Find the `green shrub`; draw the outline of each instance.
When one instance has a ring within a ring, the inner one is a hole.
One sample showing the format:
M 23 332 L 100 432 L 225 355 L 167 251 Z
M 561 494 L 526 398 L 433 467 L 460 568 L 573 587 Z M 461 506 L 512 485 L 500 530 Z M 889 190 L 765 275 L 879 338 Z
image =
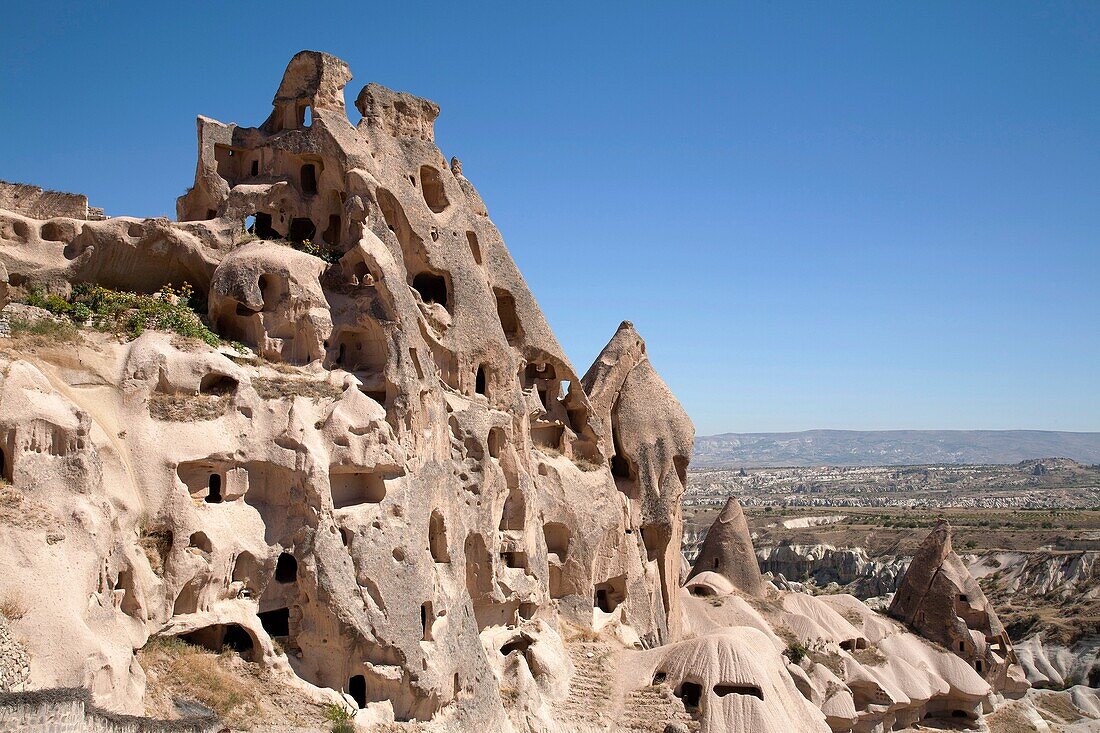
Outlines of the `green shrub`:
M 190 285 L 186 283 L 177 290 L 169 284 L 151 295 L 110 289 L 94 284 L 76 284 L 68 300 L 54 294 L 43 296 L 39 291 L 32 291 L 25 300 L 27 304 L 42 308 L 56 315 L 65 317 L 77 325 L 87 325 L 102 331 L 118 333 L 132 339 L 151 329 L 171 332 L 183 337 L 196 339 L 216 347 L 222 340 L 204 324 L 197 312 L 202 304 Z
M 48 318 L 42 318 L 34 321 L 21 318 L 12 318 L 9 324 L 10 330 L 13 337 L 31 337 L 31 341 L 36 341 L 59 343 L 69 343 L 76 342 L 79 337 L 76 327 L 68 321 L 59 321 Z
M 338 262 L 342 255 L 327 243 L 314 244 L 310 239 L 306 239 L 301 242 L 289 242 L 293 248 L 310 255 L 315 256 L 331 264 Z
M 332 723 L 331 729 L 332 733 L 354 733 L 355 729 L 353 723 L 354 713 L 343 706 L 338 704 L 331 703 L 325 706 L 324 715 L 325 719 Z
M 791 662 L 797 665 L 801 663 L 809 653 L 809 649 L 800 642 L 796 641 L 789 644 L 787 648 L 783 653 Z

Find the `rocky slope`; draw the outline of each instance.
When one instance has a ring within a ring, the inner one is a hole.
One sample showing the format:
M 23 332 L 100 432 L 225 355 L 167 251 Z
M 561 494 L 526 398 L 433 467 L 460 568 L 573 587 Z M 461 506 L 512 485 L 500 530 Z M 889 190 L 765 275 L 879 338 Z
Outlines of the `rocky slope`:
M 43 211 L 47 196 L 0 211 L 0 278 L 7 336 L 0 343 L 0 549 L 6 559 L 0 607 L 3 684 L 31 690 L 79 686 L 108 710 L 173 718 L 212 708 L 234 729 L 317 730 L 322 710 L 343 711 L 360 730 L 503 731 L 845 731 L 903 727 L 926 718 L 978 720 L 1019 690 L 845 594 L 824 598 L 775 588 L 760 575 L 740 507 L 732 503 L 689 580 L 681 558 L 681 503 L 694 433 L 691 422 L 650 363 L 641 337 L 625 321 L 583 378 L 566 358 L 457 159 L 447 164 L 434 142 L 435 104 L 368 83 L 356 99 L 363 121 L 352 127 L 343 108 L 348 66 L 328 54 L 304 51 L 290 61 L 266 122 L 252 129 L 199 117 L 196 183 L 177 203 L 178 222 Z M 172 727 L 147 720 L 146 731 Z

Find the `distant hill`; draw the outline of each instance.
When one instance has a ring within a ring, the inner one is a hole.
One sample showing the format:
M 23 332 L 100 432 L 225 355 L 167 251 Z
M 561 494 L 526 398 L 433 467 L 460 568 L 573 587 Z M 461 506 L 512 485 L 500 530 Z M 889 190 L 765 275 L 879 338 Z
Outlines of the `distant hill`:
M 729 433 L 696 437 L 692 466 L 697 467 L 734 465 L 748 467 L 833 465 L 838 466 L 915 465 L 943 463 L 966 464 L 1012 464 L 1029 459 L 1051 457 L 1067 457 L 1086 464 L 1100 464 L 1100 433 L 1018 430 L 998 431 L 976 430 L 912 430 L 878 431 L 813 430 L 787 433 Z

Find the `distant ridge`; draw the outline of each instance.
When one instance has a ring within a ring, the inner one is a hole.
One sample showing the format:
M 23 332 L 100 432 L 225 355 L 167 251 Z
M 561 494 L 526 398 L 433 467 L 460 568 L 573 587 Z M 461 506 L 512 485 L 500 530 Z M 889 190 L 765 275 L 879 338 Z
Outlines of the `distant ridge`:
M 696 437 L 692 466 L 699 468 L 730 465 L 750 467 L 785 466 L 795 467 L 821 465 L 848 466 L 950 464 L 1013 464 L 1028 459 L 1054 457 L 1070 458 L 1084 464 L 1100 464 L 1100 433 L 1026 430 L 902 430 L 880 431 L 812 430 L 786 433 L 729 433 Z

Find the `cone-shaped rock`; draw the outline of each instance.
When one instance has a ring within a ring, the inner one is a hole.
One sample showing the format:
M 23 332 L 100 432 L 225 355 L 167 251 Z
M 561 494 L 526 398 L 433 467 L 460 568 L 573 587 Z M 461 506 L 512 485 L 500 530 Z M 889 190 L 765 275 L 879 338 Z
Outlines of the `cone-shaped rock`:
M 661 597 L 668 625 L 658 641 L 664 642 L 678 638 L 678 595 L 682 531 L 681 500 L 686 484 L 686 472 L 694 441 L 694 427 L 685 411 L 653 367 L 646 353 L 645 344 L 630 322 L 624 321 L 583 378 L 582 383 L 599 426 L 601 453 L 611 457 L 611 472 L 618 490 L 628 498 L 630 530 L 640 529 L 641 550 L 647 563 L 655 564 L 660 577 Z
M 952 528 L 947 521 L 941 519 L 919 547 L 889 607 L 889 614 L 903 621 L 924 637 L 940 643 L 971 664 L 975 670 L 997 687 L 1008 692 L 1021 691 L 1027 688 L 1007 634 L 980 587 L 952 547 Z
M 731 496 L 720 514 L 710 527 L 689 578 L 707 571 L 715 572 L 724 576 L 736 587 L 744 593 L 760 597 L 764 591 L 764 582 L 761 575 L 744 513 L 736 498 Z

